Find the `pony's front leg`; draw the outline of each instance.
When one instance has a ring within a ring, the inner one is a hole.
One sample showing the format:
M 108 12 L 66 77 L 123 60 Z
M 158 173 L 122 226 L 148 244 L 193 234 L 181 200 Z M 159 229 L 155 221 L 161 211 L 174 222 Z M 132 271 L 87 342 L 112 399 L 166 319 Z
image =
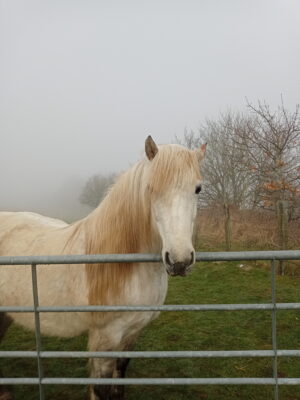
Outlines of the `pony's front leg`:
M 113 361 L 109 359 L 103 360 L 97 363 L 97 359 L 90 362 L 93 363 L 91 370 L 92 375 L 96 375 L 95 374 L 92 369 L 105 371 L 105 375 L 101 375 L 101 377 L 114 378 L 125 378 L 126 369 L 130 360 L 129 358 L 121 358 Z M 124 400 L 124 385 L 96 385 L 91 388 L 91 399 L 94 400 L 102 399 L 117 400 Z M 99 377 L 99 374 L 96 373 L 97 376 L 92 377 Z
M 94 358 L 90 360 L 90 378 L 111 378 L 115 377 L 116 365 L 116 359 L 106 358 Z M 103 330 L 95 329 L 90 329 L 89 334 L 89 341 L 88 346 L 90 351 L 103 351 L 116 350 L 118 345 L 111 336 L 105 334 Z M 90 400 L 120 400 L 124 397 L 120 392 L 113 390 L 113 385 L 92 385 L 90 388 Z
M 116 361 L 113 359 L 90 359 L 90 378 L 113 378 L 113 374 L 115 367 Z M 118 400 L 120 397 L 116 397 L 116 393 L 112 390 L 113 386 L 111 385 L 90 385 L 90 400 Z
M 116 360 L 115 368 L 113 374 L 114 379 L 115 378 L 124 378 L 126 374 L 126 370 L 130 360 L 130 358 L 120 358 Z M 124 397 L 124 385 L 113 385 L 111 388 L 111 392 L 114 397 L 112 398 L 118 400 L 122 400 Z

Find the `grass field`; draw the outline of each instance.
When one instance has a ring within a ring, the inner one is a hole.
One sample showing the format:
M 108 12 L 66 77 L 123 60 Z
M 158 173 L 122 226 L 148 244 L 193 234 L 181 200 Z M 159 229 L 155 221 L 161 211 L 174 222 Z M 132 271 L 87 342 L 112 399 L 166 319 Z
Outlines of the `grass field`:
M 240 350 L 271 349 L 271 311 L 237 311 L 207 312 L 166 312 L 145 329 L 135 346 L 135 350 Z M 241 269 L 238 262 L 198 263 L 187 278 L 171 278 L 166 304 L 229 303 L 259 303 L 270 302 L 271 297 L 270 276 L 267 264 L 250 262 Z M 235 359 L 160 359 L 131 360 L 128 371 L 127 377 L 272 377 L 272 360 L 265 358 Z M 192 399 L 223 400 L 267 400 L 273 398 L 273 388 L 266 386 L 136 386 L 126 388 L 126 399 L 131 400 L 177 400 Z M 300 349 L 300 311 L 278 311 L 278 349 Z M 49 377 L 86 377 L 88 373 L 85 360 L 58 359 L 44 361 L 45 375 Z M 34 335 L 13 324 L 1 346 L 1 350 L 35 350 Z M 300 280 L 291 276 L 277 277 L 277 302 L 300 302 Z M 1 360 L 1 367 L 6 377 L 37 376 L 36 361 L 28 359 L 9 360 Z M 80 386 L 46 386 L 46 400 L 82 400 L 87 398 L 87 388 Z M 76 338 L 66 340 L 44 337 L 43 342 L 43 350 L 85 350 L 87 339 L 84 335 Z M 300 377 L 300 358 L 279 358 L 279 377 Z M 29 400 L 38 399 L 37 387 L 15 386 L 14 391 L 16 400 Z M 280 400 L 300 400 L 300 386 L 280 386 Z

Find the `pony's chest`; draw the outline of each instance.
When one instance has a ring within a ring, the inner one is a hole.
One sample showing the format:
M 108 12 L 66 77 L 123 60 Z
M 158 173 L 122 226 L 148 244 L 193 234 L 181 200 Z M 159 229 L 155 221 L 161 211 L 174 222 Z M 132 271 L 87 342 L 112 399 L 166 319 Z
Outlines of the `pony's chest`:
M 156 305 L 163 304 L 167 293 L 168 283 L 168 278 L 164 265 L 159 264 L 146 263 L 148 264 L 141 264 L 137 266 L 136 273 L 128 283 L 126 290 L 128 300 L 128 304 L 137 305 Z

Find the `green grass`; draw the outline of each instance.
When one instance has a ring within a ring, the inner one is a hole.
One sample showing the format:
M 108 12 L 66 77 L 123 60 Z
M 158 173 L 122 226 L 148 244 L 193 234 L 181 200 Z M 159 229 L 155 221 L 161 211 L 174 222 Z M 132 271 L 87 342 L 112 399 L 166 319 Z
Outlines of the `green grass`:
M 271 311 L 234 311 L 216 312 L 165 312 L 144 330 L 135 346 L 135 350 L 248 350 L 272 348 L 271 331 Z M 245 263 L 247 268 L 240 268 L 238 262 L 201 263 L 196 265 L 192 273 L 186 278 L 171 278 L 166 304 L 258 303 L 271 302 L 270 274 L 265 264 Z M 272 377 L 272 360 L 267 358 L 235 358 L 228 359 L 134 359 L 129 365 L 127 377 Z M 231 386 L 138 386 L 128 387 L 126 391 L 128 400 L 183 400 L 187 399 L 226 400 L 267 400 L 273 398 L 273 388 L 266 386 Z M 300 349 L 300 311 L 277 311 L 278 335 L 278 347 L 282 349 Z M 45 375 L 49 377 L 86 377 L 88 373 L 85 360 L 44 360 Z M 35 349 L 34 335 L 13 324 L 1 345 L 1 350 L 30 350 Z M 6 377 L 37 376 L 36 361 L 27 359 L 1 360 L 1 368 Z M 277 302 L 300 302 L 300 280 L 289 276 L 277 277 Z M 87 388 L 80 386 L 46 386 L 46 400 L 81 400 L 87 398 Z M 86 335 L 71 339 L 43 338 L 43 347 L 47 350 L 86 350 Z M 280 377 L 300 377 L 300 360 L 296 358 L 279 358 L 278 372 Z M 38 399 L 37 387 L 15 386 L 14 391 L 16 400 L 29 400 Z M 280 400 L 293 400 L 300 399 L 300 386 L 286 386 L 280 388 Z

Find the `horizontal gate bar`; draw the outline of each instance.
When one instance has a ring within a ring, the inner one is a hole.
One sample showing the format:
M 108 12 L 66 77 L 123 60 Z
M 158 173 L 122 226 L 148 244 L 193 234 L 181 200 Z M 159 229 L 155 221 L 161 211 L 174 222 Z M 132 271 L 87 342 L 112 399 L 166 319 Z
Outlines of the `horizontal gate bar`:
M 233 350 L 231 351 L 102 351 L 98 352 L 86 351 L 41 351 L 38 356 L 41 358 L 121 358 L 216 358 L 239 357 L 275 357 L 275 351 L 271 350 Z M 0 358 L 37 358 L 38 353 L 35 351 L 0 351 Z M 300 357 L 300 350 L 277 350 L 277 356 L 294 357 Z
M 271 303 L 266 303 L 256 304 L 212 304 L 208 305 L 204 304 L 186 305 L 162 305 L 158 306 L 152 305 L 146 306 L 41 306 L 37 307 L 37 311 L 42 312 L 100 312 L 121 312 L 138 311 L 142 312 L 153 311 L 224 311 L 247 310 L 273 310 L 275 306 Z M 0 306 L 0 312 L 34 312 L 34 306 Z M 300 309 L 300 303 L 276 303 L 275 305 L 277 310 L 295 310 Z
M 132 254 L 108 254 L 86 255 L 62 255 L 40 256 L 0 256 L 0 265 L 22 265 L 37 264 L 41 265 L 50 264 L 71 264 L 94 263 L 115 263 L 124 262 L 128 263 L 141 262 L 161 262 L 162 258 L 161 255 L 155 254 L 147 254 L 136 253 Z M 280 250 L 276 251 L 254 251 L 232 252 L 196 252 L 196 261 L 225 261 L 234 260 L 238 261 L 245 260 L 295 260 L 300 259 L 300 250 Z
M 273 378 L 97 378 L 43 378 L 40 382 L 44 385 L 93 385 L 275 385 L 277 381 L 279 385 L 300 385 L 300 378 L 279 378 L 276 380 Z M 0 378 L 0 385 L 39 385 L 39 378 Z
M 101 263 L 111 263 L 132 262 L 130 263 L 139 262 L 161 262 L 162 260 L 161 255 L 155 254 L 147 254 L 135 253 L 133 254 L 104 254 L 82 255 L 62 255 L 40 256 L 4 256 L 0 257 L 0 265 L 27 265 L 34 264 L 38 265 L 61 264 L 68 264 Z

